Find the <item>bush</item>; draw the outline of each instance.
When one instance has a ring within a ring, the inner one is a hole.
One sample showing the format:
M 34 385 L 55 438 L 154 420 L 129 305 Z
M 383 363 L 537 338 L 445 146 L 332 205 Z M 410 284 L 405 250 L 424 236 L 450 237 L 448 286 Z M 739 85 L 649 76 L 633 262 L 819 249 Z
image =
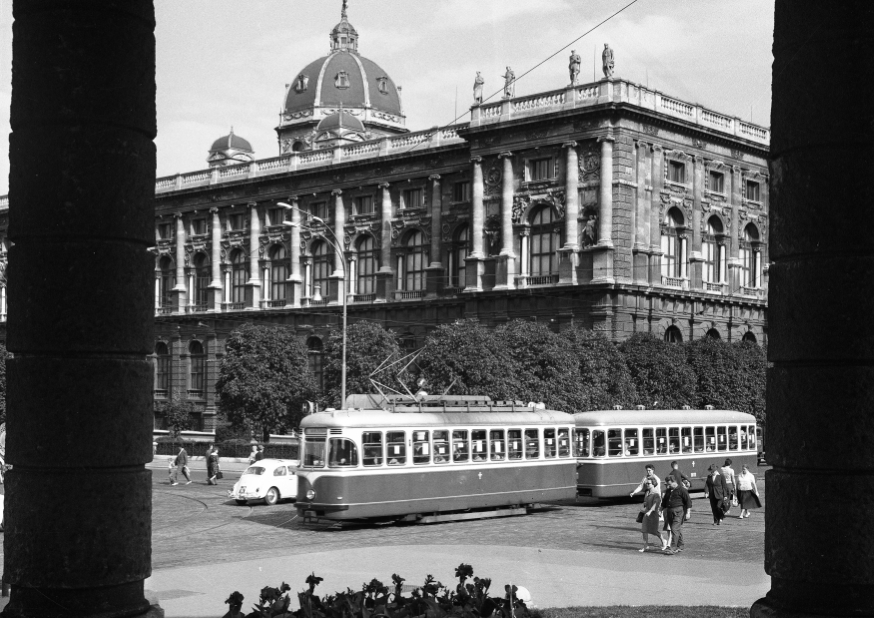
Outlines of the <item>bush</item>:
M 620 350 L 625 360 L 637 391 L 635 403 L 643 406 L 648 409 L 679 409 L 686 405 L 695 405 L 696 385 L 696 376 L 691 366 L 687 363 L 686 348 L 682 345 L 666 342 L 648 333 L 637 333 L 620 345 Z

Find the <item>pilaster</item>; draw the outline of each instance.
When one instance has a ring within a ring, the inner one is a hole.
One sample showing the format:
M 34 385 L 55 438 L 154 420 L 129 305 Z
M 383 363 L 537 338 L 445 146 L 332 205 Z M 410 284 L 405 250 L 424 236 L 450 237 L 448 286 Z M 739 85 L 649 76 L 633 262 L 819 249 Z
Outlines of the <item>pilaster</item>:
M 505 152 L 498 155 L 502 162 L 502 191 L 501 214 L 501 251 L 495 262 L 495 285 L 493 289 L 498 290 L 511 289 L 515 287 L 517 257 L 514 252 L 514 240 L 512 219 L 514 196 L 514 185 L 513 156 L 511 152 Z
M 259 256 L 259 243 L 261 227 L 258 206 L 256 202 L 250 202 L 248 206 L 250 218 L 249 237 L 249 270 L 250 278 L 246 285 L 246 310 L 253 310 L 260 309 L 261 291 L 262 282 L 260 277 Z

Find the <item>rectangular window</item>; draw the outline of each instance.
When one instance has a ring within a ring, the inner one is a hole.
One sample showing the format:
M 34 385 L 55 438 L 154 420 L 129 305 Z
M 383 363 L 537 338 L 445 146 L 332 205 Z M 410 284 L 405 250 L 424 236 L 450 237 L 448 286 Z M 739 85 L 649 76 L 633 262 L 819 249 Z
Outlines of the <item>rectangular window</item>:
M 704 427 L 695 427 L 694 430 L 693 440 L 694 444 L 694 452 L 699 453 L 704 451 Z
M 404 190 L 402 194 L 403 200 L 403 208 L 408 209 L 417 209 L 424 208 L 424 191 L 420 188 L 412 189 Z
M 693 449 L 692 440 L 692 427 L 684 427 L 681 429 L 682 443 L 682 453 L 691 453 Z
M 608 453 L 608 457 L 620 457 L 623 451 L 622 446 L 622 431 L 619 429 L 610 429 L 607 431 Z
M 670 454 L 676 454 L 680 453 L 680 428 L 669 428 L 668 433 L 669 440 L 668 441 Z
M 724 193 L 724 177 L 723 173 L 711 171 L 709 174 L 709 189 L 711 192 L 720 193 L 720 194 Z
M 447 430 L 434 430 L 433 436 L 434 464 L 440 464 L 449 463 L 449 436 Z
M 529 175 L 531 181 L 542 181 L 551 179 L 553 177 L 552 170 L 553 165 L 552 164 L 553 159 L 550 157 L 548 158 L 534 159 L 529 162 Z
M 487 461 L 487 449 L 486 430 L 475 430 L 471 432 L 472 438 L 472 461 Z
M 155 388 L 158 393 L 164 395 L 168 393 L 169 386 L 170 364 L 171 357 L 168 353 L 163 355 L 157 355 L 156 360 L 156 375 Z
M 358 463 L 358 452 L 357 447 L 353 441 L 343 438 L 330 438 L 329 461 L 329 467 L 357 467 Z
M 278 226 L 282 225 L 285 220 L 286 214 L 286 210 L 282 208 L 273 208 L 268 211 L 268 225 L 273 226 Z
M 206 218 L 193 219 L 191 224 L 192 228 L 192 235 L 204 235 L 208 233 L 208 227 Z
M 717 450 L 721 452 L 726 451 L 728 447 L 727 436 L 727 430 L 725 426 L 720 426 L 722 427 L 717 427 Z
M 748 430 L 749 448 L 752 452 L 757 450 L 756 434 L 756 429 L 754 425 L 749 425 Z
M 716 449 L 716 435 L 714 426 L 709 426 L 705 428 L 705 452 L 714 452 Z
M 643 452 L 645 456 L 649 455 L 653 455 L 655 452 L 655 443 L 654 430 L 651 428 L 645 428 L 642 430 Z
M 728 446 L 731 451 L 738 450 L 739 439 L 738 426 L 728 426 Z
M 522 459 L 523 449 L 522 431 L 519 429 L 508 430 L 508 460 L 517 460 Z
M 362 432 L 363 465 L 366 467 L 373 466 L 381 466 L 383 462 L 383 453 L 382 432 Z
M 189 388 L 192 394 L 202 394 L 204 390 L 205 356 L 199 355 L 190 355 L 190 383 Z
M 589 457 L 590 451 L 590 433 L 588 429 L 577 429 L 575 432 L 575 442 L 574 453 L 576 457 Z
M 535 429 L 525 429 L 525 441 L 526 459 L 539 459 L 540 455 L 540 449 L 539 430 Z
M 431 459 L 430 454 L 431 452 L 429 438 L 429 431 L 419 430 L 413 430 L 413 463 L 416 465 L 429 464 Z
M 463 463 L 469 461 L 470 445 L 468 439 L 468 431 L 464 430 L 453 430 L 452 434 L 453 450 L 453 461 L 457 463 Z
M 756 202 L 760 201 L 760 183 L 753 181 L 747 181 L 745 187 L 745 196 L 747 200 Z
M 240 231 L 245 230 L 246 226 L 246 215 L 241 213 L 229 215 L 228 219 L 228 223 L 230 230 L 236 231 Z
M 400 431 L 386 433 L 386 443 L 387 451 L 386 455 L 388 465 L 405 465 L 406 461 L 406 445 L 405 432 Z
M 748 435 L 746 430 L 746 426 L 740 426 L 740 450 L 748 450 Z
M 638 437 L 638 430 L 636 429 L 627 429 L 624 431 L 625 453 L 626 456 L 635 456 L 639 455 L 640 443 Z
M 310 437 L 306 437 L 304 444 L 303 455 L 303 467 L 324 467 L 325 463 L 326 438 Z
M 665 454 L 668 452 L 667 437 L 667 430 L 664 428 L 656 428 L 656 444 L 657 454 Z
M 570 447 L 569 428 L 558 428 L 558 441 L 559 457 L 570 457 Z
M 494 460 L 499 461 L 504 459 L 507 451 L 504 437 L 505 433 L 504 430 L 491 430 L 489 438 L 491 459 Z
M 369 196 L 360 196 L 355 199 L 356 213 L 360 215 L 373 214 L 374 212 L 374 208 L 373 197 L 368 195 Z
M 670 161 L 668 168 L 668 179 L 670 182 L 682 184 L 686 183 L 685 174 L 686 167 L 685 163 L 676 161 Z
M 544 456 L 547 458 L 555 458 L 557 454 L 556 431 L 554 428 L 544 429 Z
M 157 226 L 157 233 L 158 239 L 163 240 L 171 240 L 173 236 L 174 227 L 172 223 L 169 222 L 165 223 L 159 223 Z
M 471 199 L 471 183 L 467 181 L 455 183 L 453 190 L 453 200 L 457 202 L 469 202 Z
M 592 452 L 594 457 L 602 457 L 606 456 L 605 439 L 605 435 L 604 431 L 598 430 L 592 430 Z
M 328 219 L 328 213 L 327 202 L 314 202 L 309 205 L 307 210 L 310 215 L 314 217 L 318 217 L 324 221 Z

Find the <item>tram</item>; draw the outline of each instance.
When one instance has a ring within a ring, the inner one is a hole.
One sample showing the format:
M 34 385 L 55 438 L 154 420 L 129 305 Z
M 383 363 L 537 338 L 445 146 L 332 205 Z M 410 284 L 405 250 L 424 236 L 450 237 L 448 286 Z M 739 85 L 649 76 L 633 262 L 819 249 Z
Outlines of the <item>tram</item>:
M 376 395 L 349 395 L 345 409 L 320 412 L 305 417 L 302 423 L 302 451 L 296 507 L 305 520 L 399 520 L 428 522 L 491 516 L 482 511 L 504 509 L 504 514 L 522 514 L 535 502 L 574 498 L 576 493 L 576 463 L 572 451 L 573 417 L 563 412 L 540 409 L 514 401 L 493 401 L 486 397 L 462 396 L 424 396 L 417 398 Z
M 680 469 L 691 482 L 690 491 L 703 490 L 710 464 L 722 465 L 727 458 L 732 460 L 732 468 L 739 474 L 742 464 L 747 464 L 751 472 L 756 473 L 758 469 L 757 429 L 754 416 L 736 411 L 714 410 L 709 407 L 704 410 L 612 410 L 574 413 L 575 425 L 574 452 L 578 466 L 578 494 L 602 498 L 628 496 L 639 484 L 644 475 L 646 464 L 653 464 L 656 475 L 662 479 L 671 471 L 671 461 L 677 461 Z

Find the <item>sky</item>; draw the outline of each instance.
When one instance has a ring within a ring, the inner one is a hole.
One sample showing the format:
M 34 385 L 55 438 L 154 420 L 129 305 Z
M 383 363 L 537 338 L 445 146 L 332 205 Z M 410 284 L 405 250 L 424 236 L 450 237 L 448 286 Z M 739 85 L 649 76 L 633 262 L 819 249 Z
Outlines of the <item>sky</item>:
M 593 58 L 597 55 L 595 75 L 601 77 L 600 52 L 606 42 L 614 49 L 616 77 L 643 84 L 669 95 L 769 127 L 774 0 L 639 0 L 589 34 L 585 34 L 633 0 L 349 0 L 348 18 L 359 33 L 359 52 L 382 67 L 403 90 L 403 105 L 410 131 L 467 120 L 476 70 L 484 75 L 486 96 L 502 89 L 505 66 L 510 65 L 519 79 L 516 86 L 517 97 L 567 86 L 570 49 L 582 56 L 581 83 L 593 80 Z M 207 168 L 206 154 L 212 142 L 230 130 L 251 142 L 258 159 L 279 155 L 275 131 L 286 85 L 310 62 L 329 53 L 329 32 L 339 20 L 341 0 L 155 0 L 157 27 L 157 177 Z M 0 196 L 8 193 L 8 148 L 12 39 L 12 0 L 0 1 Z

